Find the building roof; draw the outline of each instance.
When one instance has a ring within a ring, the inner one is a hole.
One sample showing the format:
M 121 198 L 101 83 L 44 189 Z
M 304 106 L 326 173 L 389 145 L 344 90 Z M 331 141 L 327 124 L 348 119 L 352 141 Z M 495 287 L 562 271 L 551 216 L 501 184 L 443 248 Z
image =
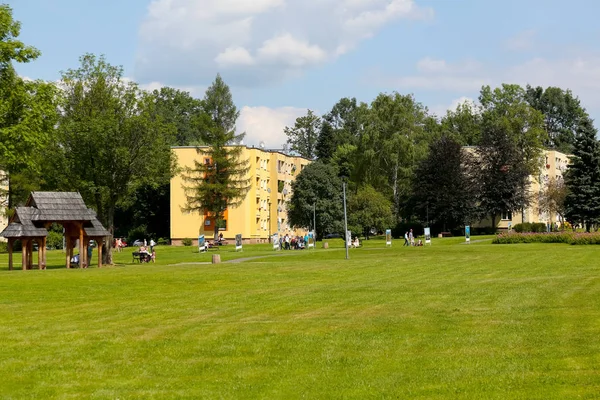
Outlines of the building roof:
M 87 208 L 81 196 L 78 192 L 32 192 L 27 204 L 29 206 L 34 207 L 40 212 L 32 217 L 37 221 L 90 221 L 95 218 L 94 212 Z
M 79 192 L 32 192 L 25 207 L 17 207 L 9 225 L 1 232 L 0 236 L 8 238 L 45 237 L 48 233 L 43 223 L 50 222 L 63 222 L 72 221 L 83 222 L 85 235 L 91 237 L 109 236 L 110 234 L 97 219 L 94 211 L 86 206 Z
M 13 220 L 0 234 L 2 236 L 6 238 L 33 237 L 45 237 L 47 234 L 47 230 L 43 227 L 36 226 L 33 221 L 34 217 L 38 212 L 36 209 L 28 207 L 17 207 L 15 211 L 15 216 Z

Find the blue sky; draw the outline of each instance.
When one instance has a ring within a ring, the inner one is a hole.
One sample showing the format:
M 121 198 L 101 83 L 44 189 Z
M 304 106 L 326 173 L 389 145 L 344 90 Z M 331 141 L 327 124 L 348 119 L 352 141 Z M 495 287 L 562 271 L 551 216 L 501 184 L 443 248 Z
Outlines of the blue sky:
M 124 66 L 125 75 L 148 89 L 171 86 L 187 90 L 200 98 L 218 71 L 231 87 L 235 101 L 242 111 L 237 127 L 247 132 L 246 144 L 256 144 L 263 139 L 272 148 L 286 142 L 282 127 L 289 125 L 309 108 L 325 114 L 340 97 L 353 97 L 368 102 L 381 92 L 413 93 L 417 99 L 438 115 L 466 100 L 475 99 L 482 84 L 498 85 L 502 82 L 571 88 L 594 118 L 600 115 L 600 50 L 598 46 L 600 31 L 595 20 L 600 10 L 600 2 L 589 0 L 451 0 L 318 0 L 310 2 L 299 0 L 105 0 L 101 2 L 66 0 L 15 0 L 9 2 L 16 18 L 23 23 L 21 40 L 42 50 L 42 56 L 34 62 L 17 67 L 20 74 L 33 79 L 58 80 L 61 70 L 78 67 L 78 57 L 87 52 L 106 55 L 110 63 Z

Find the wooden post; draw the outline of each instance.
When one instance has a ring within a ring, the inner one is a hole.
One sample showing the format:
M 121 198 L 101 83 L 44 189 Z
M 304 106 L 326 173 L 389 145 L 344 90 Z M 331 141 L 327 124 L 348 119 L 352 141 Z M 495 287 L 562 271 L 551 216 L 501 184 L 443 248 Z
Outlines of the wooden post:
M 71 250 L 70 235 L 69 237 L 68 232 L 69 231 L 65 232 L 65 250 L 64 248 L 66 255 L 66 268 L 69 269 L 70 267 L 71 254 Z
M 81 222 L 79 225 L 79 267 L 82 268 L 84 264 L 85 257 L 84 246 L 84 236 L 83 225 Z
M 46 250 L 47 244 L 47 237 L 43 237 L 42 242 L 43 245 L 42 250 L 42 265 L 43 269 L 46 269 L 46 261 L 47 261 L 46 257 L 47 249 Z
M 88 254 L 89 241 L 87 237 L 84 240 L 84 256 L 83 258 L 84 262 L 82 263 L 82 267 L 86 269 L 89 265 L 89 261 L 87 256 Z
M 98 252 L 98 268 L 101 268 L 102 266 L 102 254 L 103 238 L 99 238 L 99 240 L 97 240 Z
M 22 238 L 21 240 L 22 244 L 22 269 L 25 270 L 26 270 L 27 266 L 27 239 Z
M 9 238 L 8 241 L 8 252 L 9 260 L 9 270 L 13 271 L 13 246 L 14 240 L 13 238 Z
M 33 263 L 33 239 L 29 239 L 28 241 L 27 252 L 27 259 L 28 257 L 27 264 L 27 269 L 32 269 Z
M 37 239 L 38 247 L 38 269 L 40 269 L 41 271 L 43 264 L 43 250 L 42 239 Z

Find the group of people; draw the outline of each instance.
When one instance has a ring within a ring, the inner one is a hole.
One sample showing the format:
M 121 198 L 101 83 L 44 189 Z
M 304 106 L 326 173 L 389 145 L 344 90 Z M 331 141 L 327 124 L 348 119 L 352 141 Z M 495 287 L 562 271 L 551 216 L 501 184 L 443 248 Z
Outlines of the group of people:
M 154 263 L 156 259 L 156 253 L 154 249 L 154 243 L 151 239 L 151 246 L 149 251 L 148 247 L 144 244 L 145 245 L 140 246 L 138 251 L 140 255 L 140 262 L 148 262 L 152 261 Z
M 404 246 L 417 246 L 415 247 L 423 246 L 423 242 L 420 238 L 416 243 L 414 237 L 413 230 L 411 229 L 405 233 L 404 237 L 405 241 L 403 245 Z
M 308 234 L 301 236 L 292 237 L 288 234 L 286 234 L 280 238 L 279 243 L 281 249 L 288 250 L 294 249 L 295 250 L 305 249 L 308 245 Z

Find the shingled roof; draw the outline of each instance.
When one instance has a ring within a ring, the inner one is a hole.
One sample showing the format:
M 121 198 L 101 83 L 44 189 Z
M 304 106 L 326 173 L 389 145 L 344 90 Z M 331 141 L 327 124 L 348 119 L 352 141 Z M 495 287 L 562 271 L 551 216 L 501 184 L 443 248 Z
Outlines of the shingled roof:
M 32 192 L 26 204 L 26 207 L 17 207 L 14 215 L 9 224 L 0 234 L 0 236 L 7 238 L 42 237 L 47 236 L 47 230 L 43 227 L 44 222 L 54 222 L 79 221 L 84 223 L 84 230 L 87 237 L 96 237 L 109 236 L 110 234 L 97 219 L 94 211 L 86 206 L 81 196 L 78 192 Z
M 17 207 L 13 221 L 4 229 L 0 235 L 6 238 L 12 237 L 16 238 L 23 237 L 45 237 L 47 234 L 47 230 L 42 226 L 38 228 L 33 221 L 37 213 L 38 215 L 38 210 L 28 207 Z
M 81 196 L 78 192 L 32 192 L 27 204 L 28 206 L 35 207 L 40 213 L 33 216 L 34 220 L 39 221 L 90 221 L 95 218 L 94 212 L 87 208 Z

